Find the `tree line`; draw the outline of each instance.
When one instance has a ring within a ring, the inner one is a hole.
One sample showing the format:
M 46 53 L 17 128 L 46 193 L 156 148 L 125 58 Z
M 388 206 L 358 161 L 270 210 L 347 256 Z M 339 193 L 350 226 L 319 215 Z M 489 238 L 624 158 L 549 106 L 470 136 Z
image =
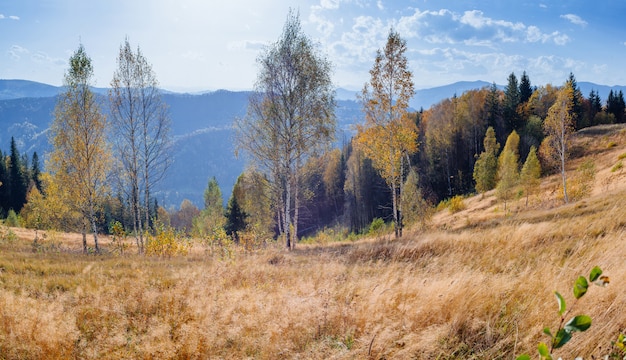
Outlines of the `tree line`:
M 562 86 L 533 86 L 526 71 L 519 78 L 512 72 L 503 91 L 494 84 L 442 100 L 427 110 L 412 111 L 407 103 L 414 94 L 414 81 L 406 57 L 407 45 L 398 32 L 390 29 L 385 46 L 376 53 L 369 79 L 358 97 L 366 120 L 355 128 L 356 135 L 337 148 L 332 147 L 336 130 L 334 87 L 332 83 L 332 65 L 318 47 L 302 30 L 298 13 L 290 10 L 280 38 L 263 49 L 258 58 L 259 71 L 246 116 L 234 120 L 236 151 L 249 159 L 249 166 L 238 178 L 225 208 L 222 202 L 222 194 L 215 178 L 209 179 L 201 210 L 186 199 L 177 210 L 168 212 L 159 206 L 152 194 L 153 187 L 164 175 L 170 161 L 169 120 L 166 106 L 160 99 L 155 75 L 138 47 L 135 52 L 126 40 L 120 50 L 109 96 L 111 119 L 105 119 L 88 87 L 94 70 L 82 44 L 72 57 L 64 82 L 66 93 L 59 97 L 51 133 L 53 148 L 44 174 L 38 175 L 38 161 L 33 154 L 32 170 L 27 171 L 27 161 L 17 153 L 0 164 L 0 174 L 9 174 L 0 190 L 2 208 L 19 211 L 27 226 L 81 231 L 86 252 L 86 233 L 91 232 L 98 252 L 98 232 L 106 232 L 112 223 L 120 223 L 135 239 L 139 252 L 145 251 L 145 234 L 153 230 L 155 220 L 202 239 L 224 239 L 248 245 L 279 238 L 291 250 L 300 238 L 330 227 L 345 234 L 366 232 L 376 218 L 391 223 L 396 237 L 400 237 L 405 223 L 426 223 L 435 203 L 457 196 L 494 189 L 504 204 L 522 192 L 528 199 L 536 190 L 541 174 L 560 171 L 563 181 L 563 199 L 568 202 L 566 164 L 569 152 L 569 135 L 579 129 L 594 125 L 626 122 L 623 92 L 611 92 L 604 104 L 596 91 L 583 96 L 572 73 Z M 41 184 L 13 186 L 13 168 L 21 169 L 19 184 Z M 19 207 L 12 197 L 21 194 Z

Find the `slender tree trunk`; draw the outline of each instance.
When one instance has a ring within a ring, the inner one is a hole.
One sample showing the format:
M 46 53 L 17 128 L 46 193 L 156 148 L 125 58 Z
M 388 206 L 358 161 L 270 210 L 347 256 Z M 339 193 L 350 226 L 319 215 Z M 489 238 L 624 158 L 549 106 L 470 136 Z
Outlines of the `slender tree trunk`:
M 86 254 L 88 253 L 87 246 L 87 239 L 86 230 L 86 226 L 87 225 L 83 224 L 82 231 L 82 237 L 83 249 L 83 253 Z
M 294 173 L 294 216 L 293 220 L 294 226 L 294 230 L 292 236 L 292 249 L 295 249 L 298 238 L 298 232 L 299 210 L 300 205 L 299 196 L 299 174 L 300 162 L 299 158 L 296 162 L 296 167 Z
M 147 183 L 143 186 L 145 186 L 145 190 L 144 195 L 145 196 L 144 203 L 145 211 L 144 226 L 146 230 L 150 230 L 150 207 L 149 200 L 150 192 Z M 144 180 L 147 181 L 147 179 Z
M 560 156 L 561 164 L 561 172 L 563 185 L 564 199 L 565 203 L 569 203 L 567 192 L 566 173 L 565 164 L 566 146 L 565 142 L 566 140 L 565 129 L 563 125 L 563 128 L 561 138 L 561 152 Z
M 290 214 L 291 208 L 290 210 L 291 196 L 291 182 L 287 175 L 287 179 L 285 180 L 284 203 L 284 222 L 283 222 L 286 245 L 287 249 L 291 250 L 292 246 L 291 241 L 291 221 Z
M 97 228 L 96 217 L 94 208 L 93 204 L 90 204 L 90 221 L 93 233 L 95 248 L 96 253 L 100 254 L 100 250 L 98 240 L 98 233 Z
M 392 184 L 391 188 L 392 192 L 392 203 L 394 222 L 394 226 L 395 238 L 399 238 L 398 217 L 398 207 L 397 186 L 395 182 L 395 181 L 393 181 Z

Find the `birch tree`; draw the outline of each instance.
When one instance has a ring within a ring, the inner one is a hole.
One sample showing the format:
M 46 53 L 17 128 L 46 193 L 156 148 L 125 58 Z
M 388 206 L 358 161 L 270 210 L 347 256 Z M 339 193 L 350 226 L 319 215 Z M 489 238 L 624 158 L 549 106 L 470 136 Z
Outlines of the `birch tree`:
M 297 239 L 298 214 L 300 202 L 298 185 L 301 169 L 307 158 L 328 146 L 333 138 L 335 130 L 335 108 L 334 89 L 331 79 L 331 64 L 312 41 L 302 32 L 299 15 L 290 10 L 280 38 L 277 42 L 265 48 L 257 60 L 260 68 L 254 90 L 249 100 L 247 116 L 235 122 L 237 149 L 247 153 L 258 169 L 266 173 L 272 187 L 279 220 L 278 229 L 288 248 L 293 248 Z
M 407 49 L 406 43 L 397 32 L 390 30 L 384 51 L 378 51 L 375 59 L 374 66 L 370 71 L 371 79 L 363 88 L 361 98 L 365 115 L 365 124 L 358 127 L 357 142 L 366 156 L 372 160 L 373 165 L 385 180 L 391 191 L 395 233 L 396 237 L 402 237 L 402 214 L 401 193 L 408 166 L 408 157 L 417 151 L 417 136 L 416 125 L 408 116 L 408 102 L 414 94 L 414 86 L 405 53 Z
M 133 227 L 139 252 L 144 252 L 143 231 L 150 226 L 150 202 L 154 187 L 164 176 L 171 162 L 170 121 L 166 105 L 162 100 L 155 73 L 139 48 L 134 53 L 127 38 L 121 48 L 117 60 L 118 67 L 111 82 L 109 96 L 113 129 L 114 149 L 120 164 L 119 180 L 128 197 L 133 221 Z
M 74 210 L 82 215 L 83 250 L 87 253 L 86 233 L 89 226 L 93 235 L 96 252 L 100 252 L 96 214 L 99 206 L 108 189 L 106 181 L 106 177 L 111 165 L 109 148 L 106 137 L 107 131 L 107 122 L 90 88 L 93 75 L 92 61 L 81 44 L 76 52 L 70 57 L 68 70 L 64 79 L 65 92 L 59 96 L 54 113 L 54 118 L 50 131 L 53 150 L 50 155 L 48 167 L 58 184 L 63 184 L 58 190 L 63 193 L 62 199 Z
M 546 137 L 542 144 L 543 152 L 549 154 L 552 158 L 558 162 L 562 179 L 563 193 L 565 203 L 569 202 L 567 191 L 566 162 L 569 154 L 569 145 L 570 135 L 574 132 L 575 120 L 575 113 L 573 113 L 573 101 L 574 91 L 569 81 L 563 88 L 559 90 L 556 101 L 550 108 L 547 116 L 544 122 L 544 130 Z

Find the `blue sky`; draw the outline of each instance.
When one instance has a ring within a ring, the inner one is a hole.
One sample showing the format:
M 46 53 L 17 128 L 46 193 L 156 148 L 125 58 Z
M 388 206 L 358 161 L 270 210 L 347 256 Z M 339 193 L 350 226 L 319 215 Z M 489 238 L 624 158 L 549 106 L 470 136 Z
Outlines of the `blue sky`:
M 508 74 L 515 72 L 519 77 L 525 69 L 534 85 L 552 84 L 561 85 L 572 71 L 578 80 L 607 85 L 626 85 L 626 24 L 623 19 L 626 14 L 626 1 L 536 1 L 532 0 L 506 1 L 417 0 L 412 1 L 370 0 L 258 0 L 254 1 L 232 0 L 145 0 L 0 0 L 0 79 L 24 79 L 60 85 L 70 56 L 81 41 L 93 60 L 96 86 L 108 87 L 116 66 L 116 58 L 120 45 L 127 35 L 132 46 L 139 46 L 152 65 L 163 88 L 178 91 L 193 91 L 223 89 L 240 90 L 253 88 L 258 68 L 255 61 L 261 48 L 279 38 L 289 7 L 299 9 L 304 32 L 315 40 L 334 65 L 334 82 L 339 87 L 357 90 L 367 81 L 376 50 L 383 47 L 390 28 L 395 28 L 408 43 L 408 56 L 416 88 L 427 88 L 459 81 L 483 80 L 505 85 Z

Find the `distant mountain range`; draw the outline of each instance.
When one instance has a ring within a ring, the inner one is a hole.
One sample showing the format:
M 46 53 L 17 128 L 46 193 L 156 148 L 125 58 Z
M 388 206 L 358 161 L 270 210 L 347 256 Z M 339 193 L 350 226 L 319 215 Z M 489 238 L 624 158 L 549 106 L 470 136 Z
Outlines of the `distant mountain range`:
M 226 200 L 229 196 L 236 179 L 245 167 L 245 161 L 234 156 L 232 124 L 234 119 L 245 115 L 250 92 L 219 91 L 190 94 L 163 91 L 163 101 L 168 105 L 172 122 L 172 134 L 175 144 L 174 162 L 166 177 L 160 184 L 155 194 L 159 203 L 167 207 L 177 206 L 186 198 L 201 207 L 203 203 L 203 193 L 210 177 L 216 176 Z M 15 137 L 20 153 L 31 155 L 34 150 L 45 160 L 49 147 L 47 131 L 51 122 L 57 96 L 64 88 L 25 80 L 0 80 L 0 149 L 4 152 L 9 150 L 11 137 Z M 361 107 L 356 98 L 357 92 L 343 89 L 337 89 L 337 96 L 338 144 L 352 136 L 354 125 L 363 121 Z M 492 84 L 482 81 L 456 83 L 417 91 L 410 104 L 413 109 L 426 109 L 442 100 L 472 89 L 478 89 Z M 599 93 L 604 102 L 610 90 L 626 92 L 626 87 L 618 86 L 612 87 L 579 81 L 580 89 L 586 97 L 593 88 Z M 102 103 L 106 104 L 107 88 L 93 88 Z

